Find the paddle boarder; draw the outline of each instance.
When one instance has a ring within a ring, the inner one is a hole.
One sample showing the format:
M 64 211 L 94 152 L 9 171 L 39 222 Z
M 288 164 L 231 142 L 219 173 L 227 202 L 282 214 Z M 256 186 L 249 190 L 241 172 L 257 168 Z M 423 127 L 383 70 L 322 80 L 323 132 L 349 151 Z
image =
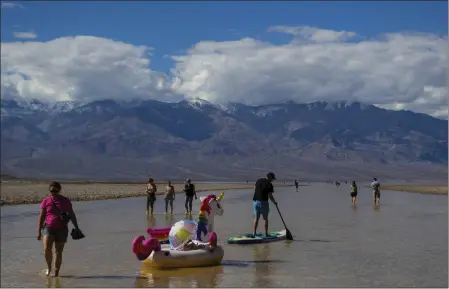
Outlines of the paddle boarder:
M 372 181 L 371 186 L 373 190 L 373 197 L 374 205 L 379 205 L 380 199 L 380 184 L 377 179 L 378 178 L 373 178 L 373 183 Z
M 261 214 L 265 222 L 264 227 L 266 236 L 269 237 L 268 228 L 269 220 L 268 222 L 269 208 L 269 199 L 276 205 L 278 205 L 273 196 L 274 190 L 272 182 L 274 180 L 276 180 L 275 174 L 273 172 L 269 172 L 266 176 L 266 178 L 261 178 L 256 181 L 253 199 L 254 224 L 252 237 L 255 238 L 257 232 L 258 224 Z

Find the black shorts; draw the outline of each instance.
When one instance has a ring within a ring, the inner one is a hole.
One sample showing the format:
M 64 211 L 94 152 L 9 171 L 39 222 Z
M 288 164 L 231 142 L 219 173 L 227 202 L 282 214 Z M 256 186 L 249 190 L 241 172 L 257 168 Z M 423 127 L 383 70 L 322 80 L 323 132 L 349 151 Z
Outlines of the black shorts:
M 351 192 L 350 195 L 352 197 L 356 197 L 357 196 L 357 192 Z
M 49 228 L 44 226 L 44 227 L 42 230 L 42 235 L 48 235 L 53 237 L 55 242 L 67 242 L 69 232 L 68 228 L 54 229 Z
M 379 198 L 380 200 L 380 192 L 374 192 L 373 195 L 374 198 Z

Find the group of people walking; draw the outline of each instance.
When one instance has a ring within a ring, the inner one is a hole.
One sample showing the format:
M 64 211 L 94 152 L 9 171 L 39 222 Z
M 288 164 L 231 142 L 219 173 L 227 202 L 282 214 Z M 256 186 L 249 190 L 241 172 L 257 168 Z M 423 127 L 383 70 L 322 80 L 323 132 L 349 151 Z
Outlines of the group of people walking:
M 190 177 L 186 182 L 184 186 L 185 200 L 185 214 L 192 215 L 193 198 L 197 199 L 195 187 L 192 183 Z M 156 199 L 157 187 L 155 183 L 153 178 L 149 178 L 146 190 L 147 196 L 146 213 L 152 215 L 153 215 L 154 211 L 154 206 Z M 168 214 L 168 206 L 170 206 L 170 214 L 173 214 L 173 204 L 176 197 L 175 189 L 170 180 L 167 184 L 165 187 L 164 202 L 165 200 L 165 214 Z
M 71 221 L 74 227 L 70 236 L 75 240 L 81 239 L 85 236 L 79 228 L 76 216 L 72 207 L 71 201 L 66 197 L 60 194 L 62 187 L 60 183 L 56 182 L 52 182 L 49 187 L 49 191 L 50 195 L 42 201 L 38 220 L 37 233 L 37 239 L 43 241 L 45 259 L 47 264 L 45 275 L 49 276 L 52 272 L 53 254 L 53 246 L 55 250 L 55 261 L 54 276 L 58 276 L 62 262 L 62 253 L 69 234 L 68 225 Z M 277 203 L 273 195 L 274 191 L 272 182 L 277 179 L 274 173 L 270 172 L 265 177 L 258 179 L 255 184 L 253 199 L 253 212 L 254 216 L 253 231 L 253 236 L 255 238 L 260 217 L 264 218 L 264 227 L 265 235 L 269 236 L 268 228 L 269 202 L 270 201 L 277 207 Z M 146 189 L 147 197 L 146 214 L 153 214 L 156 199 L 157 187 L 153 178 L 149 178 Z M 197 199 L 195 187 L 190 178 L 184 183 L 185 203 L 186 214 L 192 214 L 192 208 L 193 198 Z M 165 192 L 164 196 L 165 204 L 165 213 L 168 214 L 168 206 L 170 206 L 170 214 L 173 214 L 173 203 L 176 197 L 175 188 L 169 180 L 165 187 Z M 373 199 L 375 205 L 379 205 L 380 195 L 380 184 L 376 177 L 371 184 L 373 191 Z M 352 204 L 355 205 L 358 192 L 357 183 L 353 180 L 350 184 Z M 298 190 L 298 181 L 295 179 L 295 186 Z

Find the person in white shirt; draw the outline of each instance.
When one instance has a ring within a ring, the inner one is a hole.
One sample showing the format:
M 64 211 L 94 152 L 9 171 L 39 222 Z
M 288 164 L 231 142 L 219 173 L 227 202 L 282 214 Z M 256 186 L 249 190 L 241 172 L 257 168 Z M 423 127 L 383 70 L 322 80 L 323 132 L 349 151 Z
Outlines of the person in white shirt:
M 379 205 L 380 199 L 380 184 L 377 179 L 378 178 L 373 178 L 373 183 L 372 181 L 371 186 L 373 190 L 373 200 L 375 205 Z

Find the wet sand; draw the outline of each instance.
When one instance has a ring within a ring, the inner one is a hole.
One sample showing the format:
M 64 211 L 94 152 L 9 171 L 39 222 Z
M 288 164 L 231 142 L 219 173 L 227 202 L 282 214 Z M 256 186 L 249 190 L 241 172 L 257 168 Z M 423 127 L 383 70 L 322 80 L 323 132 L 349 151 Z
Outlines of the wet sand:
M 380 190 L 401 191 L 415 193 L 430 194 L 443 195 L 447 195 L 448 193 L 448 186 L 439 185 L 382 185 Z
M 41 242 L 36 241 L 36 226 L 39 210 L 38 204 L 3 207 L 1 211 L 1 283 L 3 287 L 183 287 L 244 287 L 312 287 L 316 288 L 335 287 L 435 287 L 448 288 L 448 208 L 446 196 L 415 194 L 382 190 L 381 206 L 373 206 L 371 189 L 360 185 L 356 208 L 351 206 L 349 187 L 318 183 L 300 187 L 299 193 L 294 187 L 286 188 L 275 187 L 276 198 L 283 216 L 295 240 L 242 246 L 226 244 L 226 238 L 233 235 L 250 232 L 252 225 L 252 190 L 229 191 L 221 201 L 225 215 L 215 218 L 215 230 L 218 235 L 218 240 L 226 252 L 221 266 L 163 271 L 143 268 L 130 249 L 131 240 L 138 235 L 145 235 L 147 227 L 166 227 L 184 218 L 184 197 L 175 200 L 175 216 L 164 215 L 164 203 L 160 197 L 155 203 L 155 216 L 147 217 L 145 213 L 145 197 L 89 202 L 73 202 L 80 226 L 86 235 L 85 239 L 78 241 L 69 240 L 65 249 L 60 278 L 47 278 L 39 275 L 45 265 Z M 283 226 L 276 209 L 270 206 L 270 230 L 282 230 Z M 194 201 L 194 213 L 198 212 L 200 201 Z
M 73 201 L 88 201 L 99 200 L 116 199 L 146 196 L 146 184 L 136 183 L 93 183 L 82 181 L 70 182 L 66 183 L 62 182 L 62 194 L 68 197 Z M 40 203 L 44 197 L 48 195 L 48 182 L 36 181 L 38 182 L 22 181 L 8 181 L 1 184 L 1 203 L 5 205 L 31 204 Z M 253 182 L 249 184 L 243 183 L 197 183 L 195 186 L 197 192 L 201 192 L 215 190 L 219 190 L 252 189 L 254 186 Z M 176 194 L 183 194 L 184 183 L 173 183 Z M 157 196 L 165 193 L 165 183 L 156 183 L 158 190 Z M 285 184 L 278 184 L 277 187 L 286 186 L 292 186 Z

